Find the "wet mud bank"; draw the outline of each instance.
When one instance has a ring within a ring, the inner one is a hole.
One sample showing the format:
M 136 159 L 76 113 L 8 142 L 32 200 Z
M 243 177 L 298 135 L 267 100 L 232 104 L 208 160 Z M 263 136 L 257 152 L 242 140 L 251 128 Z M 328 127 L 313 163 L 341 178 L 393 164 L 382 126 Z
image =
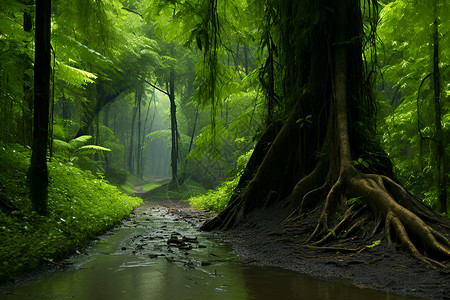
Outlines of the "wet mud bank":
M 450 299 L 450 269 L 435 269 L 431 268 L 410 255 L 404 253 L 390 245 L 380 235 L 381 243 L 373 247 L 367 247 L 361 251 L 345 251 L 317 249 L 305 247 L 303 243 L 310 235 L 309 227 L 301 225 L 281 228 L 279 225 L 286 216 L 286 204 L 281 203 L 277 206 L 270 207 L 270 210 L 260 208 L 247 215 L 244 220 L 232 229 L 224 231 L 218 231 L 222 238 L 232 246 L 234 252 L 254 265 L 263 266 L 277 267 L 325 279 L 341 279 L 361 288 L 384 292 L 394 295 L 399 295 L 429 299 Z M 351 245 L 346 247 L 361 247 L 360 243 L 358 246 Z

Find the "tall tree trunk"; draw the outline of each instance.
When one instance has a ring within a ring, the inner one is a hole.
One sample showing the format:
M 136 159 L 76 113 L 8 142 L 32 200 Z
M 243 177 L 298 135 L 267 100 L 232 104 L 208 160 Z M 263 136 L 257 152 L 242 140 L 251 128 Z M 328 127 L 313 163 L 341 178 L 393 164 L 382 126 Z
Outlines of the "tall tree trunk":
M 244 62 L 245 74 L 247 75 L 249 74 L 248 57 L 248 45 L 246 44 L 244 44 Z
M 69 111 L 69 107 L 68 100 L 65 98 L 64 91 L 62 93 L 62 97 L 60 97 L 59 101 L 61 104 L 62 113 L 62 117 L 65 121 L 66 120 L 70 118 Z
M 267 60 L 268 64 L 268 86 L 267 109 L 267 124 L 268 124 L 272 123 L 273 119 L 273 113 L 275 101 L 274 70 L 274 44 L 272 40 L 272 38 L 268 32 L 268 38 L 267 36 L 268 42 L 267 41 L 268 47 L 268 56 Z
M 134 175 L 134 131 L 136 118 L 137 112 L 136 100 L 133 108 L 133 112 L 131 124 L 131 129 L 130 142 L 128 151 L 128 158 L 127 163 L 129 172 Z
M 145 162 L 144 150 L 145 144 L 145 140 L 146 134 L 147 132 L 151 132 L 156 114 L 156 96 L 155 91 L 154 91 L 150 100 L 148 104 L 148 106 L 145 120 L 144 121 L 142 133 L 142 148 L 141 155 L 142 173 L 143 173 Z M 150 121 L 150 125 L 148 131 L 147 128 L 148 119 L 152 102 L 153 100 L 155 104 L 155 111 L 154 109 L 152 120 Z
M 176 109 L 175 96 L 175 75 L 173 67 L 170 72 L 170 76 L 169 81 L 167 85 L 170 104 L 171 129 L 171 140 L 172 144 L 171 149 L 171 159 L 172 179 L 172 183 L 178 184 L 178 156 L 179 144 L 178 146 L 179 135 L 177 127 Z
M 36 0 L 36 32 L 35 43 L 34 88 L 34 125 L 32 149 L 31 163 L 29 172 L 30 176 L 30 196 L 34 210 L 42 215 L 46 215 L 48 211 L 47 207 L 48 193 L 48 173 L 46 160 L 47 154 L 48 137 L 49 115 L 49 106 L 50 60 L 50 40 L 51 0 Z
M 198 105 L 197 107 L 194 122 L 192 132 L 190 137 L 190 141 L 188 149 L 187 154 L 189 154 L 192 148 L 194 138 L 195 134 L 198 117 L 199 109 Z M 188 162 L 188 156 L 186 156 L 184 165 L 186 170 L 187 160 Z M 227 115 L 228 117 L 228 114 Z
M 440 212 L 446 212 L 450 210 L 447 206 L 447 189 L 446 185 L 447 181 L 447 177 L 444 146 L 443 143 L 442 120 L 441 106 L 440 102 L 441 94 L 440 71 L 439 66 L 439 31 L 437 13 L 437 0 L 434 0 L 434 11 L 435 19 L 433 25 L 433 38 L 434 42 L 433 55 L 433 69 L 434 97 L 435 119 L 435 129 L 436 151 L 436 161 L 438 172 L 438 198 L 440 205 Z
M 426 263 L 442 268 L 442 264 L 425 256 L 430 255 L 445 260 L 450 257 L 450 242 L 436 228 L 450 228 L 448 220 L 441 218 L 414 198 L 401 186 L 388 177 L 392 175 L 390 162 L 375 139 L 373 96 L 367 80 L 369 70 L 364 70 L 362 59 L 362 43 L 360 37 L 363 33 L 361 10 L 357 0 L 342 0 L 332 1 L 333 8 L 318 5 L 317 1 L 305 1 L 285 0 L 288 5 L 279 10 L 284 22 L 281 22 L 282 41 L 288 41 L 281 49 L 283 69 L 290 78 L 283 78 L 284 82 L 295 82 L 295 86 L 287 87 L 293 99 L 287 99 L 294 104 L 288 117 L 274 139 L 270 140 L 269 127 L 256 146 L 243 177 L 251 178 L 246 187 L 236 192 L 226 208 L 217 217 L 203 225 L 203 229 L 228 228 L 242 221 L 250 211 L 258 207 L 269 207 L 275 203 L 290 200 L 292 209 L 281 225 L 297 226 L 301 222 L 311 230 L 310 236 L 304 243 L 316 245 L 327 243 L 335 243 L 357 239 L 363 244 L 376 233 L 387 238 L 392 244 L 393 238 L 407 251 Z M 306 19 L 294 25 L 289 22 L 300 17 L 306 18 L 305 11 L 310 12 L 310 16 L 325 15 L 323 19 L 314 25 Z M 376 162 L 366 167 L 354 165 L 354 160 L 364 157 Z M 312 36 L 298 40 L 299 33 L 307 32 Z M 310 115 L 311 124 L 303 121 Z M 352 203 L 355 199 L 361 199 L 361 203 Z
M 141 119 L 141 108 L 142 104 L 143 88 L 143 83 L 139 83 L 137 98 L 137 106 L 138 122 L 137 127 L 138 131 L 137 138 L 137 150 L 136 161 L 137 173 L 138 177 L 142 179 L 142 155 L 141 134 L 142 128 Z
M 109 117 L 110 105 L 106 105 L 104 108 L 104 117 L 103 122 L 105 126 L 109 128 Z
M 33 68 L 33 62 L 26 52 L 23 57 L 24 61 L 23 63 L 24 67 L 23 81 L 24 99 L 22 106 L 22 111 L 23 133 L 22 133 L 24 145 L 31 145 L 32 141 L 32 125 L 33 120 L 32 116 L 33 108 L 33 85 L 31 73 Z M 24 18 L 23 27 L 24 31 L 31 34 L 32 30 L 32 20 L 31 9 L 33 5 L 33 0 L 28 0 L 25 2 L 26 6 L 24 13 Z M 25 41 L 27 48 L 32 44 L 28 41 Z

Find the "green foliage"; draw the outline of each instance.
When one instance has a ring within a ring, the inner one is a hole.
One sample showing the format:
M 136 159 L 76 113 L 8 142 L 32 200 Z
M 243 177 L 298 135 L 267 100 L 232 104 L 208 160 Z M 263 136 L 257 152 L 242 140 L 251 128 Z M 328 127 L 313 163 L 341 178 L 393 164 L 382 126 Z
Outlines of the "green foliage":
M 362 205 L 364 203 L 361 197 L 353 197 L 355 198 L 351 198 L 347 200 L 347 203 L 351 204 Z
M 72 161 L 75 159 L 74 155 L 82 156 L 92 154 L 99 152 L 110 152 L 111 149 L 104 147 L 96 145 L 85 145 L 88 141 L 92 139 L 92 136 L 84 135 L 73 139 L 67 143 L 67 142 L 57 139 L 53 139 L 55 150 L 59 150 L 62 152 L 66 152 L 68 156 L 67 155 L 68 160 Z
M 126 183 L 129 174 L 125 169 L 115 166 L 108 166 L 105 171 L 105 178 L 111 183 L 118 185 L 122 185 Z
M 188 199 L 189 202 L 194 208 L 212 210 L 218 212 L 222 211 L 227 205 L 229 200 L 233 194 L 238 185 L 239 181 L 244 169 L 248 162 L 254 150 L 250 150 L 242 155 L 237 159 L 236 170 L 236 176 L 231 180 L 227 181 L 223 181 L 219 186 L 212 190 L 207 191 L 205 194 L 196 197 L 192 197 Z
M 105 126 L 100 126 L 99 131 L 99 136 L 98 143 L 106 148 L 110 149 L 111 151 L 107 153 L 108 157 L 108 161 L 112 162 L 112 164 L 118 167 L 123 165 L 124 157 L 125 147 L 115 135 L 111 129 Z
M 206 193 L 200 196 L 194 197 L 187 199 L 193 208 L 200 209 L 212 210 L 218 212 L 222 211 L 227 205 L 229 200 L 232 195 L 234 190 L 237 187 L 240 177 L 239 175 L 232 180 L 222 182 L 219 186 L 212 190 L 207 191 Z
M 312 115 L 309 115 L 304 118 L 300 118 L 295 122 L 300 125 L 299 126 L 300 129 L 304 127 L 305 126 L 311 126 L 312 124 Z
M 48 164 L 50 181 L 49 190 L 49 217 L 42 217 L 30 211 L 31 207 L 28 195 L 28 186 L 26 179 L 30 155 L 30 150 L 17 145 L 11 145 L 0 143 L 0 161 L 3 166 L 0 170 L 0 180 L 2 193 L 20 207 L 19 211 L 7 212 L 0 210 L 0 238 L 2 242 L 0 246 L 0 281 L 13 278 L 21 272 L 36 267 L 45 260 L 57 259 L 85 245 L 93 237 L 117 224 L 122 219 L 127 216 L 134 207 L 138 206 L 140 202 L 139 198 L 130 197 L 121 193 L 119 189 L 96 177 L 85 173 L 71 164 L 55 159 Z
M 356 160 L 352 161 L 353 165 L 357 167 L 362 167 L 366 169 L 369 169 L 370 166 L 368 162 L 364 160 L 362 160 L 364 159 L 360 157 Z
M 199 183 L 191 179 L 186 179 L 180 186 L 175 183 L 169 184 L 164 185 L 162 189 L 160 189 L 157 193 L 152 196 L 156 198 L 181 199 L 186 199 L 200 195 L 204 193 L 205 191 L 204 187 Z
M 441 98 L 442 124 L 444 139 L 444 146 L 448 144 L 450 112 L 449 81 L 450 83 L 450 48 L 446 45 L 450 44 L 450 24 L 447 20 L 450 13 L 450 2 L 438 0 L 429 1 L 423 0 L 414 1 L 404 0 L 396 0 L 386 5 L 381 12 L 381 21 L 378 27 L 377 31 L 382 41 L 378 50 L 379 56 L 378 61 L 382 63 L 381 69 L 383 82 L 379 82 L 380 90 L 379 96 L 382 101 L 381 112 L 382 120 L 379 128 L 385 149 L 393 161 L 397 178 L 407 189 L 430 205 L 435 205 L 437 198 L 437 190 L 435 186 L 437 175 L 435 147 L 435 118 L 434 99 L 433 74 L 433 24 L 436 19 L 438 23 L 440 49 L 439 54 L 439 63 L 441 82 Z M 448 146 L 445 150 L 447 162 L 450 158 L 450 149 Z M 436 3 L 437 9 L 433 11 Z

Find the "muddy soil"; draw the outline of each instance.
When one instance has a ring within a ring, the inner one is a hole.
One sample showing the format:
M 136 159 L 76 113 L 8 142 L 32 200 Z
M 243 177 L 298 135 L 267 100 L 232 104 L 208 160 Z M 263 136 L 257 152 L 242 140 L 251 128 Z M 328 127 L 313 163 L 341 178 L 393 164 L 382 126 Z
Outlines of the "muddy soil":
M 363 250 L 361 251 L 327 251 L 308 248 L 302 242 L 307 239 L 311 231 L 311 226 L 299 224 L 295 226 L 280 228 L 279 224 L 286 217 L 287 209 L 287 203 L 281 203 L 269 209 L 258 209 L 247 215 L 244 221 L 232 229 L 225 231 L 216 231 L 223 239 L 230 243 L 234 251 L 240 256 L 255 265 L 278 267 L 326 279 L 344 279 L 359 287 L 377 290 L 395 294 L 432 299 L 450 299 L 450 269 L 433 269 L 427 266 L 422 262 L 387 243 L 383 236 L 374 237 L 374 240 L 380 239 L 380 244 L 373 247 L 366 247 L 361 245 L 361 241 L 350 242 L 343 246 L 350 250 Z M 184 215 L 184 210 L 172 210 L 182 216 Z M 445 262 L 448 266 L 450 261 Z

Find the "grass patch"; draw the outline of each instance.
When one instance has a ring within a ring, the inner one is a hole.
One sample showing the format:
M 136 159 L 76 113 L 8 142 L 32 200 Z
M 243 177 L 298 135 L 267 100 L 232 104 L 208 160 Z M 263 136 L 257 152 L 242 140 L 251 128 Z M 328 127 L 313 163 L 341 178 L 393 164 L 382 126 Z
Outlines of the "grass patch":
M 200 195 L 206 192 L 205 188 L 199 183 L 191 179 L 187 179 L 183 184 L 178 186 L 169 184 L 161 185 L 158 189 L 156 193 L 152 194 L 152 197 L 164 199 L 164 198 L 171 199 L 186 199 Z
M 144 192 L 150 191 L 170 182 L 170 179 L 162 179 L 158 178 L 158 180 L 155 180 L 155 178 L 149 177 L 145 177 L 141 179 L 134 175 L 129 175 L 128 178 L 127 182 L 119 187 L 125 192 L 130 195 L 134 195 L 136 191 L 136 187 L 140 187 L 139 191 Z
M 132 182 L 128 181 L 123 185 L 120 185 L 120 189 L 124 192 L 129 195 L 133 195 L 136 191 L 134 189 L 134 184 Z
M 58 259 L 84 246 L 92 238 L 116 225 L 136 207 L 140 204 L 141 199 L 124 194 L 120 189 L 93 175 L 84 172 L 71 164 L 54 158 L 52 162 L 48 163 L 49 177 L 49 217 L 42 217 L 31 211 L 28 186 L 26 178 L 31 153 L 30 149 L 17 145 L 4 144 L 0 142 L 0 162 L 3 166 L 0 170 L 0 184 L 1 193 L 20 208 L 11 212 L 0 210 L 0 281 L 10 280 L 23 271 L 34 268 L 44 261 Z
M 209 190 L 205 193 L 201 195 L 189 198 L 188 201 L 193 208 L 210 210 L 218 212 L 222 211 L 227 205 L 230 199 L 235 188 L 236 188 L 240 178 L 240 176 L 238 176 L 232 180 L 222 182 L 219 186 L 212 190 Z
M 154 182 L 151 182 L 146 184 L 142 186 L 142 191 L 146 192 L 157 188 L 170 182 L 170 179 L 166 179 L 168 180 L 162 180 Z
M 211 210 L 216 212 L 220 212 L 225 209 L 234 191 L 238 185 L 239 181 L 250 158 L 254 150 L 250 150 L 237 158 L 236 165 L 235 175 L 233 179 L 226 181 L 222 182 L 219 186 L 214 189 L 206 191 L 204 194 L 192 197 L 187 200 L 193 208 Z

